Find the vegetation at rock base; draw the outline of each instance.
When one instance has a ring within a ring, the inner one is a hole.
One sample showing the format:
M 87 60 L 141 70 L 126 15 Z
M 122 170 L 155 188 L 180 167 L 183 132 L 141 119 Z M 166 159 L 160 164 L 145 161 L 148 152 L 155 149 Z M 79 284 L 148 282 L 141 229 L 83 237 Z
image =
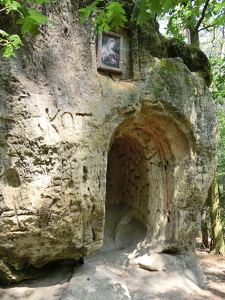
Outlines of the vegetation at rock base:
M 218 160 L 216 177 L 215 177 L 209 190 L 208 199 L 205 204 L 204 210 L 206 217 L 206 221 L 202 229 L 206 234 L 207 239 L 209 235 L 211 238 L 211 243 L 210 247 L 212 251 L 217 254 L 221 254 L 225 255 L 224 229 L 225 225 L 225 104 L 224 100 L 225 92 L 225 58 L 223 53 L 215 54 L 211 53 L 210 58 L 213 74 L 213 80 L 211 86 L 211 90 L 213 98 L 216 103 L 217 107 L 217 112 L 219 127 L 219 136 L 220 134 L 218 153 Z M 203 241 L 203 245 L 207 247 L 207 241 Z M 225 41 L 223 41 L 223 45 L 225 45 Z

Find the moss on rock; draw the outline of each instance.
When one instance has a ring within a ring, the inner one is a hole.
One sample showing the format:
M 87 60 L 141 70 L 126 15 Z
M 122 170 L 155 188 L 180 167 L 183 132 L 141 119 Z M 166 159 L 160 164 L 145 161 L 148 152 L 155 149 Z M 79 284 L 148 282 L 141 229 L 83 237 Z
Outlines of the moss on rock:
M 174 38 L 170 39 L 167 39 L 167 45 L 168 57 L 180 57 L 189 69 L 190 71 L 195 72 L 201 72 L 203 77 L 205 80 L 208 86 L 211 84 L 212 78 L 211 69 L 209 61 L 207 57 L 197 46 L 193 45 L 187 44 L 184 42 Z

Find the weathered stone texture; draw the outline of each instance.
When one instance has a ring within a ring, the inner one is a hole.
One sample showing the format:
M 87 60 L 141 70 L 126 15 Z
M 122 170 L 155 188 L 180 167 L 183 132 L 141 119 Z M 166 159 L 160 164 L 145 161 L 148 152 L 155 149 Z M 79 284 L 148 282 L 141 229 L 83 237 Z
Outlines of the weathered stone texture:
M 27 38 L 25 45 L 13 59 L 2 59 L 0 67 L 1 100 L 0 105 L 0 189 L 0 257 L 4 265 L 1 282 L 21 280 L 17 271 L 33 266 L 38 268 L 52 261 L 90 255 L 96 252 L 102 245 L 105 216 L 105 206 L 122 204 L 132 208 L 134 218 L 146 228 L 145 249 L 162 252 L 171 249 L 178 252 L 193 250 L 197 231 L 197 218 L 207 194 L 215 166 L 217 132 L 214 106 L 205 81 L 210 75 L 198 65 L 193 73 L 180 57 L 169 58 L 168 41 L 159 35 L 154 24 L 149 24 L 149 30 L 131 29 L 124 30 L 123 75 L 119 76 L 96 71 L 96 44 L 93 38 L 90 23 L 80 24 L 77 11 L 80 1 L 58 1 L 47 13 L 57 23 L 58 27 L 43 26 L 42 34 L 36 38 Z M 32 276 L 23 274 L 22 278 Z

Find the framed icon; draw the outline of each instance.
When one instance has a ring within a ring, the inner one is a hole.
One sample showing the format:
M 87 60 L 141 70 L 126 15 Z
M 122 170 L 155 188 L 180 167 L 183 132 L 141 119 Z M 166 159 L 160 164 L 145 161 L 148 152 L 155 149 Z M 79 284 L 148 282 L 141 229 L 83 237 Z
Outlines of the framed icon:
M 118 73 L 122 73 L 121 67 L 122 63 L 121 55 L 122 45 L 122 35 L 112 32 L 108 32 L 106 33 L 104 32 L 98 35 L 98 42 L 97 61 L 98 69 L 100 70 L 104 70 Z

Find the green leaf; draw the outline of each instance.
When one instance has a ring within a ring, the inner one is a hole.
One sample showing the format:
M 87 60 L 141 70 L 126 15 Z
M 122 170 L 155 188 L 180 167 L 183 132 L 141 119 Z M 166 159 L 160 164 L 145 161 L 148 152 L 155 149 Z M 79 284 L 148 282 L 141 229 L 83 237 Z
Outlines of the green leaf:
M 11 45 L 6 45 L 8 46 L 4 46 L 3 49 L 3 57 L 15 56 L 14 49 Z
M 138 17 L 140 12 L 140 4 L 141 0 L 136 0 L 135 3 L 132 13 L 132 17 L 135 21 Z
M 82 24 L 92 13 L 92 12 L 97 10 L 97 5 L 101 2 L 105 0 L 97 0 L 95 1 L 90 5 L 80 9 L 78 11 L 82 13 L 83 16 L 80 21 Z
M 81 12 L 83 16 L 80 21 L 82 23 L 90 16 L 93 11 L 97 9 L 97 7 L 95 6 L 91 6 L 91 5 L 86 7 L 78 10 L 80 11 L 78 12 Z
M 156 13 L 156 12 L 158 13 L 163 12 L 163 4 L 161 0 L 157 1 L 151 0 L 148 1 L 149 7 L 150 8 L 152 12 Z
M 100 11 L 96 19 L 93 21 L 96 25 L 95 30 L 95 34 L 97 34 L 103 31 L 107 32 L 108 31 L 110 30 L 110 26 L 108 24 L 108 20 L 106 16 L 105 11 L 101 10 L 103 11 Z
M 16 23 L 22 25 L 21 32 L 23 34 L 28 33 L 32 33 L 30 34 L 36 35 L 40 33 L 39 27 L 38 26 L 37 21 L 29 17 L 24 17 L 26 18 L 22 18 L 18 19 Z
M 114 28 L 117 32 L 119 29 L 119 28 L 124 26 L 124 22 L 127 22 L 126 13 L 121 4 L 117 2 L 110 2 L 108 6 L 106 7 L 107 11 L 106 15 L 108 19 L 108 23 L 110 23 L 111 27 L 112 28 Z
M 23 34 L 30 33 L 34 35 L 36 35 L 40 33 L 39 27 L 37 23 L 45 23 L 47 22 L 53 24 L 51 25 L 56 25 L 54 22 L 50 21 L 47 17 L 35 10 L 31 9 L 29 10 L 29 14 L 28 16 L 19 18 L 16 23 L 22 25 L 21 32 Z
M 21 25 L 21 33 L 23 34 L 30 33 L 36 35 L 40 33 L 38 23 L 45 23 L 47 22 L 53 25 L 57 25 L 45 16 L 34 9 L 30 9 L 29 4 L 27 7 L 27 3 L 39 4 L 46 3 L 51 3 L 51 0 L 21 0 L 17 1 L 7 0 L 0 0 L 0 4 L 4 6 L 7 14 L 8 14 L 12 11 L 17 11 L 20 15 L 20 16 L 16 23 Z M 13 51 L 23 45 L 19 35 L 11 35 L 0 29 L 0 41 L 1 51 L 3 51 L 3 56 L 6 57 L 15 55 Z M 101 1 L 103 0 L 96 0 Z
M 16 2 L 18 1 L 5 0 L 1 0 L 0 3 L 5 6 L 9 6 L 13 3 L 11 2 Z
M 20 47 L 20 45 L 24 45 L 23 44 L 19 36 L 17 35 L 11 35 L 1 30 L 0 29 L 0 34 L 7 38 L 0 38 L 0 46 L 2 46 L 1 50 L 3 51 L 3 57 L 15 56 L 15 55 L 14 51 Z
M 223 3 L 216 3 L 214 6 L 214 11 L 218 12 L 222 10 L 225 6 L 225 1 L 221 2 Z
M 35 10 L 31 9 L 30 10 L 30 17 L 34 19 L 37 23 L 47 23 L 45 22 L 49 23 L 54 26 L 56 26 L 58 25 L 49 19 L 44 15 Z
M 17 10 L 21 15 L 23 17 L 28 17 L 30 15 L 30 11 L 26 6 L 22 5 L 21 6 L 17 8 Z
M 51 3 L 51 0 L 27 0 L 31 3 L 35 3 L 39 4 L 46 3 Z
M 38 4 L 47 3 L 51 3 L 51 1 L 49 0 L 36 0 L 37 5 Z
M 30 10 L 30 17 L 36 21 L 38 23 L 45 23 L 49 21 L 48 18 L 44 15 L 35 10 L 31 9 Z
M 0 34 L 3 36 L 7 36 L 5 37 L 9 36 L 9 34 L 2 30 L 0 30 Z
M 177 1 L 175 0 L 165 0 L 167 1 L 163 1 L 163 12 L 168 12 L 170 10 L 174 9 L 177 4 Z
M 137 0 L 134 7 L 131 17 L 131 21 L 136 21 L 137 24 L 141 26 L 147 22 L 151 17 L 151 12 L 150 14 L 149 6 L 147 4 L 146 0 Z
M 3 1 L 5 2 L 4 4 L 7 8 L 6 13 L 9 14 L 11 10 L 12 11 L 19 11 L 17 10 L 21 8 L 21 4 L 19 2 L 15 1 Z

